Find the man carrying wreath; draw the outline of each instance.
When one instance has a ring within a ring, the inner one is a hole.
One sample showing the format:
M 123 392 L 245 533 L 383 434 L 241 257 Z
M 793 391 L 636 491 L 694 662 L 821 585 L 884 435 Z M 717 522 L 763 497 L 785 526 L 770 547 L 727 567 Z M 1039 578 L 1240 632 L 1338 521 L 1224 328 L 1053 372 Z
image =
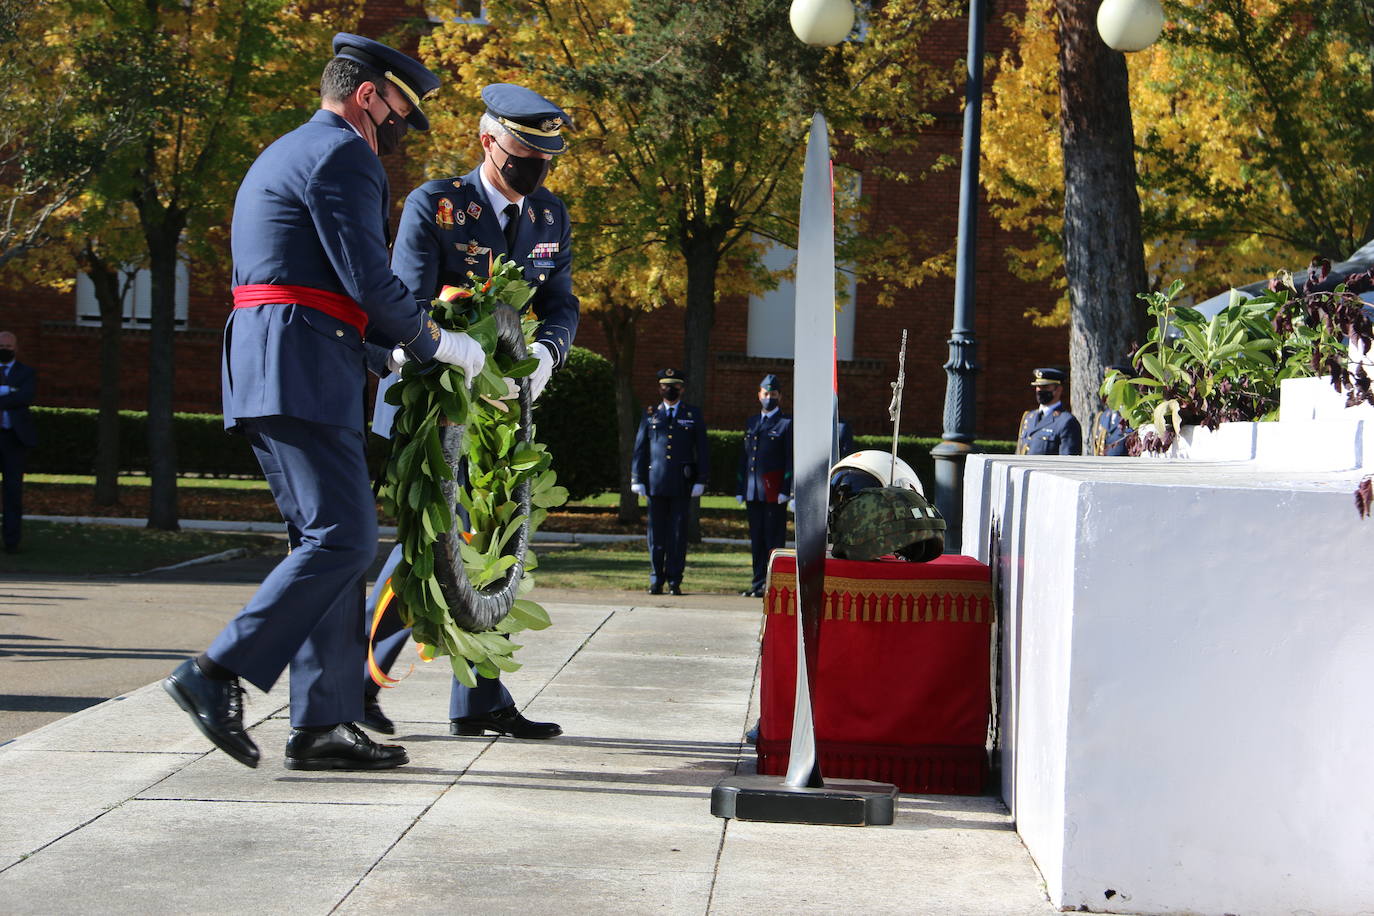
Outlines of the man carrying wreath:
M 570 220 L 564 203 L 542 186 L 553 158 L 568 149 L 561 129 L 571 121 L 564 111 L 532 90 L 502 82 L 485 87 L 480 94 L 487 109 L 478 126 L 484 161 L 466 176 L 432 180 L 413 190 L 406 201 L 393 252 L 392 268 L 425 306 L 446 286 L 466 286 L 470 273 L 485 278 L 497 254 L 517 263 L 534 292 L 529 305 L 541 323 L 532 350 L 540 365 L 530 377 L 531 400 L 540 396 L 555 369 L 565 361 L 579 322 L 579 301 L 572 292 Z M 449 715 L 451 735 L 478 735 L 489 732 L 530 739 L 550 738 L 562 734 L 558 724 L 533 722 L 522 716 L 500 679 L 479 678 L 474 689 L 453 680 Z M 379 669 L 387 673 L 411 634 L 401 625 L 393 602 L 384 612 L 375 634 L 374 653 Z M 378 703 L 379 686 L 363 666 L 365 714 L 361 724 L 387 735 L 395 728 Z M 397 408 L 384 402 L 385 391 L 396 378 L 393 374 L 380 383 L 372 430 L 389 438 Z M 368 606 L 368 620 L 372 617 L 382 587 L 401 558 L 398 544 L 383 567 Z

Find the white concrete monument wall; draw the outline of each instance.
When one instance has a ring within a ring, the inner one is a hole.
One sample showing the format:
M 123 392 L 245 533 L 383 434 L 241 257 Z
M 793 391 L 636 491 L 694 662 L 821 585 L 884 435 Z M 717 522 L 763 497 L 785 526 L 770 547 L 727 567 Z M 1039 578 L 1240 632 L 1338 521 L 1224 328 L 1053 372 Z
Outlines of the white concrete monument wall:
M 1368 791 L 1374 748 L 1374 608 L 1367 599 L 1374 521 L 1358 518 L 1352 497 L 1374 425 L 1354 418 L 1289 420 L 1286 390 L 1284 423 L 1236 425 L 1193 437 L 1195 460 L 971 456 L 966 473 L 964 550 L 994 564 L 1001 603 L 1000 748 L 1003 795 L 1058 907 L 1120 913 L 1374 914 L 1374 799 Z

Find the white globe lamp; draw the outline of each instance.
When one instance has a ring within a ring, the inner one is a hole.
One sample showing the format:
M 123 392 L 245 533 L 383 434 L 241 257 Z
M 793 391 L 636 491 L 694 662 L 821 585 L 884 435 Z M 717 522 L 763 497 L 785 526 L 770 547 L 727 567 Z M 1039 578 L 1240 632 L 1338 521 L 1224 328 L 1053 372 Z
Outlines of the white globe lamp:
M 790 21 L 793 31 L 804 43 L 814 46 L 831 46 L 842 42 L 849 34 L 853 26 L 855 17 L 854 9 L 850 0 L 793 0 L 790 10 Z
M 1097 24 L 1098 30 L 1105 43 L 1115 51 L 1130 52 L 1143 50 L 1155 42 L 1161 33 L 1164 23 L 1164 14 L 1159 0 L 1103 0 L 1097 14 Z

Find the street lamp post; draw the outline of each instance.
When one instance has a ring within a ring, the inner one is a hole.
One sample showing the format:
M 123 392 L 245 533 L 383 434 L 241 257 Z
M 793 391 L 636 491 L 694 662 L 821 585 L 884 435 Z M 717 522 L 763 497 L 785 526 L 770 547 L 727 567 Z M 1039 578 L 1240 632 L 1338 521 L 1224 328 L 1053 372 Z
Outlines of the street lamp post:
M 976 354 L 974 281 L 983 71 L 985 0 L 971 0 L 969 12 L 966 87 L 958 226 L 954 318 L 945 370 L 947 381 L 942 442 L 931 451 L 935 461 L 936 505 L 946 522 L 946 551 L 954 553 L 961 551 L 963 477 L 966 460 L 974 444 Z

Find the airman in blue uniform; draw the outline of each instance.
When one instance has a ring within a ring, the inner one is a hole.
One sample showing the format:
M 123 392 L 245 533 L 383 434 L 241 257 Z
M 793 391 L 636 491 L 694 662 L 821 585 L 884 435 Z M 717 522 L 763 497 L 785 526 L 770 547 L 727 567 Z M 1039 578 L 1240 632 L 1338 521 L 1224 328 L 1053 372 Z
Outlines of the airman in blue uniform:
M 1107 408 L 1104 403 L 1104 408 L 1093 425 L 1093 454 L 1099 456 L 1125 456 L 1129 454 L 1127 441 L 1133 430 L 1119 411 Z M 1132 366 L 1121 364 L 1107 366 L 1106 373 L 1109 377 L 1114 370 L 1128 377 L 1134 374 Z
M 222 373 L 225 425 L 249 439 L 286 522 L 292 549 L 205 653 L 180 665 L 162 685 L 214 744 L 247 766 L 257 766 L 260 751 L 243 728 L 241 678 L 267 691 L 290 664 L 292 732 L 286 748 L 286 766 L 298 769 L 383 769 L 407 762 L 403 747 L 375 744 L 353 724 L 363 713 L 356 672 L 363 662 L 362 613 L 366 572 L 376 553 L 377 519 L 364 453 L 363 397 L 368 356 L 399 348 L 410 360 L 441 360 L 477 372 L 486 358 L 476 340 L 437 327 L 387 264 L 386 227 L 389 182 L 378 155 L 395 149 L 407 128 L 429 128 L 420 103 L 438 88 L 439 80 L 416 60 L 367 38 L 340 32 L 321 80 L 321 109 L 305 124 L 268 146 L 249 169 L 238 191 L 232 225 L 234 305 L 224 332 Z
M 415 295 L 417 303 L 426 307 L 445 285 L 464 286 L 472 276 L 486 278 L 497 254 L 521 264 L 525 279 L 535 291 L 529 305 L 540 322 L 532 350 L 541 363 L 530 379 L 532 398 L 539 397 L 556 367 L 564 364 L 579 324 L 579 301 L 572 292 L 571 222 L 564 203 L 542 186 L 552 158 L 568 149 L 561 129 L 571 121 L 565 111 L 529 89 L 511 84 L 492 84 L 481 91 L 487 110 L 480 120 L 479 135 L 485 154 L 482 164 L 464 176 L 433 180 L 418 187 L 407 197 L 394 248 L 392 267 Z M 520 713 L 500 679 L 479 677 L 473 689 L 452 681 L 449 731 L 456 735 L 479 735 L 489 731 L 521 738 L 544 739 L 562 734 L 557 723 L 531 722 Z M 393 604 L 377 627 L 373 655 L 384 672 L 389 670 L 411 633 L 402 627 Z M 378 684 L 366 676 L 363 724 L 387 734 L 395 729 L 378 704 Z M 383 400 L 392 376 L 380 383 L 373 420 L 373 431 L 388 438 L 396 409 Z M 401 556 L 397 545 L 379 576 L 368 606 L 369 621 L 382 587 Z
M 679 370 L 670 368 L 658 372 L 660 404 L 649 407 L 637 430 L 631 472 L 631 488 L 636 494 L 646 498 L 648 506 L 648 543 L 651 560 L 650 594 L 661 594 L 666 584 L 670 594 L 680 595 L 687 547 L 687 526 L 692 499 L 702 496 L 710 473 L 707 428 L 700 409 L 680 401 L 685 378 Z
M 1016 454 L 1021 455 L 1080 455 L 1082 450 L 1082 436 L 1080 423 L 1062 404 L 1064 372 L 1055 368 L 1039 368 L 1034 370 L 1033 386 L 1040 406 L 1024 413 L 1021 421 Z
M 749 588 L 741 593 L 746 596 L 763 597 L 766 582 L 769 558 L 772 551 L 786 545 L 787 504 L 791 497 L 793 468 L 793 430 L 791 417 L 781 412 L 781 388 L 776 375 L 768 374 L 761 380 L 758 395 L 760 410 L 747 421 L 737 478 L 736 499 L 747 508 L 750 534 L 753 577 Z

